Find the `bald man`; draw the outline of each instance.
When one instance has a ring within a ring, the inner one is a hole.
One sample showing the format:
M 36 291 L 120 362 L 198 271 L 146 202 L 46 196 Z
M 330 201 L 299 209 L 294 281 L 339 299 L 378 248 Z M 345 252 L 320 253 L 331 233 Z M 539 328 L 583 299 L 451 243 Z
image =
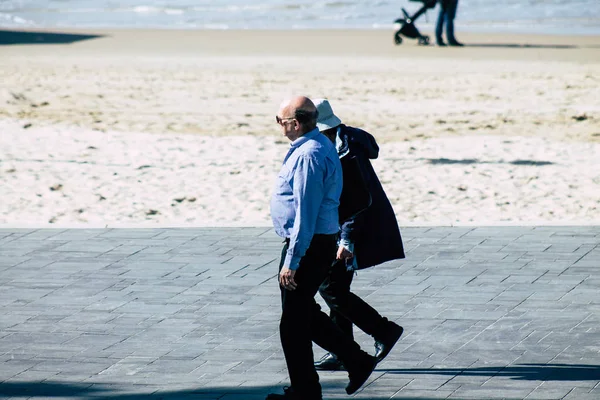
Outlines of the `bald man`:
M 284 387 L 284 394 L 268 394 L 267 400 L 283 399 L 292 400 L 322 400 L 322 395 L 318 375 L 315 369 L 312 342 L 337 355 L 347 368 L 350 381 L 346 388 L 348 395 L 356 392 L 369 377 L 376 365 L 376 359 L 363 351 L 353 339 L 341 331 L 320 308 L 314 298 L 321 284 L 326 277 L 336 257 L 339 227 L 338 208 L 342 185 L 342 169 L 336 149 L 329 139 L 320 133 L 316 126 L 318 112 L 312 101 L 306 97 L 300 96 L 284 101 L 281 105 L 276 118 L 283 135 L 291 141 L 291 147 L 286 156 L 277 178 L 271 202 L 271 216 L 276 233 L 285 239 L 279 269 L 279 282 L 282 304 L 282 313 L 279 327 L 282 345 L 292 387 Z

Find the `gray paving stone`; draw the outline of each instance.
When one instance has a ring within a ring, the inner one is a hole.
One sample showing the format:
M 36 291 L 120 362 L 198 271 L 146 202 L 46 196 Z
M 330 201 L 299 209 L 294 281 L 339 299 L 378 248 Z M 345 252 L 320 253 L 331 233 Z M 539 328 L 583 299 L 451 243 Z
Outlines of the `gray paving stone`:
M 114 229 L 0 229 L 0 398 L 83 398 L 124 399 L 145 397 L 173 399 L 262 399 L 267 392 L 278 391 L 288 380 L 277 331 L 280 309 L 276 275 L 282 242 L 270 228 Z M 411 227 L 402 229 L 408 257 L 357 274 L 352 289 L 384 315 L 406 327 L 403 338 L 355 398 L 375 400 L 395 398 L 516 399 L 598 399 L 600 359 L 598 348 L 600 306 L 597 294 L 600 284 L 600 231 L 599 227 Z M 326 399 L 344 398 L 345 374 L 321 374 Z M 357 342 L 371 352 L 373 339 L 356 329 Z M 33 396 L 19 396 L 14 391 L 37 390 Z M 315 356 L 323 355 L 323 350 L 315 347 Z

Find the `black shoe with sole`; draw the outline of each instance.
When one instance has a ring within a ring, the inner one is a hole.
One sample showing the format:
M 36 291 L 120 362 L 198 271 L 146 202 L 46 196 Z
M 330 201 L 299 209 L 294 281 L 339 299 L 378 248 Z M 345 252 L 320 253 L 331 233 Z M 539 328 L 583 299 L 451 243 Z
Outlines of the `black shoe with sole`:
M 351 395 L 357 391 L 365 383 L 372 373 L 375 368 L 377 364 L 376 358 L 371 356 L 364 352 L 364 357 L 362 361 L 356 366 L 351 369 L 348 369 L 349 374 L 349 382 L 345 389 L 347 394 Z
M 316 370 L 331 371 L 344 371 L 346 370 L 343 364 L 335 355 L 331 353 L 327 353 L 318 361 L 314 363 L 315 368 Z
M 376 351 L 375 353 L 375 357 L 378 363 L 382 361 L 390 352 L 403 333 L 403 328 L 393 322 L 389 322 L 390 326 L 387 333 L 385 338 L 381 340 L 375 340 L 375 347 Z

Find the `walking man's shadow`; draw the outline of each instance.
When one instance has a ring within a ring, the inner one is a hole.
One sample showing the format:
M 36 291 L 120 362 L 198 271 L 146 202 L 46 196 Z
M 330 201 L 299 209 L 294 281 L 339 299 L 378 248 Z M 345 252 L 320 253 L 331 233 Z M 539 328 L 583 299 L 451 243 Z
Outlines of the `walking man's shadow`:
M 600 366 L 595 365 L 575 364 L 517 364 L 512 366 L 496 367 L 456 368 L 407 369 L 379 369 L 376 371 L 394 374 L 418 374 L 437 375 L 488 376 L 509 377 L 516 380 L 559 381 L 600 381 Z

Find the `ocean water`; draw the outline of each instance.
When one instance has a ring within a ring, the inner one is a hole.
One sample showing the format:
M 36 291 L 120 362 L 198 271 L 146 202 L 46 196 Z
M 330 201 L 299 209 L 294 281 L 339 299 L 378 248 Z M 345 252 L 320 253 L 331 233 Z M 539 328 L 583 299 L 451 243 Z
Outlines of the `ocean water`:
M 9 28 L 19 27 L 144 28 L 189 29 L 301 29 L 340 28 L 392 29 L 394 19 L 400 17 L 402 6 L 412 15 L 423 3 L 406 0 L 191 0 L 0 0 L 0 27 Z M 457 31 L 562 34 L 600 34 L 600 0 L 460 0 L 456 22 Z M 417 25 L 420 29 L 432 29 L 439 9 L 435 8 L 419 19 Z

